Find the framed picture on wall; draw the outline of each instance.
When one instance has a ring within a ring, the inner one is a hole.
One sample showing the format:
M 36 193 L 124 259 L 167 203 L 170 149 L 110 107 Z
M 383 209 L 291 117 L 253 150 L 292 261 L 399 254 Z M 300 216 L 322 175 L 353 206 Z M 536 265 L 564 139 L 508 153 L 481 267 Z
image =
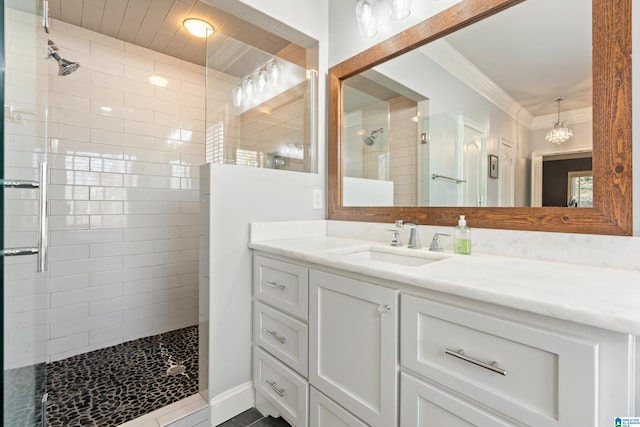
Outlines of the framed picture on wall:
M 494 155 L 489 155 L 489 177 L 493 179 L 497 179 L 498 177 L 498 157 Z

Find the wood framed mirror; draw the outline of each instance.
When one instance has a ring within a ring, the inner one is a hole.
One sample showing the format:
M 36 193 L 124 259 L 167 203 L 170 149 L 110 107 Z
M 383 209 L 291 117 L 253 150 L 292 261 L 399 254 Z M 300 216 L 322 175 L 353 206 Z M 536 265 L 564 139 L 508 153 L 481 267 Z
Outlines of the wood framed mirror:
M 631 0 L 592 0 L 593 160 L 593 208 L 545 207 L 431 207 L 409 206 L 345 206 L 343 202 L 343 156 L 341 146 L 344 125 L 343 108 L 345 80 L 472 24 L 517 5 L 523 0 L 464 0 L 459 3 L 344 61 L 329 70 L 328 189 L 328 218 L 334 220 L 381 222 L 391 223 L 400 218 L 424 225 L 454 226 L 459 215 L 466 215 L 468 223 L 473 227 L 501 229 L 614 235 L 632 235 L 632 194 L 631 35 Z

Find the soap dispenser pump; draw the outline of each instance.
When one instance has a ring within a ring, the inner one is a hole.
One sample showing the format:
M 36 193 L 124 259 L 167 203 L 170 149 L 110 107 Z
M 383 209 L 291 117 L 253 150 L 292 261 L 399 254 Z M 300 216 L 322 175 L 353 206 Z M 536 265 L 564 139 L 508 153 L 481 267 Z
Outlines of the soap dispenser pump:
M 461 254 L 471 254 L 471 229 L 467 225 L 466 220 L 464 215 L 460 215 L 458 223 L 454 230 L 453 247 L 454 253 Z

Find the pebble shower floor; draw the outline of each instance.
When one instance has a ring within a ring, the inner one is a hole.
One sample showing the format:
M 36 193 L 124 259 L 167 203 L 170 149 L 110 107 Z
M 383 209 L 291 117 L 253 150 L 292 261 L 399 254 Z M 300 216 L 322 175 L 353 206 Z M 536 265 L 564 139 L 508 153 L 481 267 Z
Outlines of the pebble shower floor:
M 147 337 L 47 364 L 47 390 L 49 394 L 48 415 L 48 427 L 101 426 L 116 426 L 198 393 L 198 326 L 193 326 L 163 334 Z

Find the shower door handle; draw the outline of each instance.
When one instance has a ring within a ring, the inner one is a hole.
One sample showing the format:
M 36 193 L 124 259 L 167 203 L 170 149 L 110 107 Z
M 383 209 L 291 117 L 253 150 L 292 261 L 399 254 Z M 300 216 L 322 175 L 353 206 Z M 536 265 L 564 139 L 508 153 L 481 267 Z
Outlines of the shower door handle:
M 47 163 L 46 161 L 40 164 L 40 175 L 39 208 L 38 235 L 38 245 L 37 272 L 43 272 L 47 270 L 48 246 L 48 227 L 47 204 L 48 174 Z
M 40 181 L 4 180 L 0 183 L 6 188 L 20 188 L 24 189 L 28 188 L 33 189 L 39 188 L 39 206 L 38 210 L 39 214 L 38 223 L 38 247 L 7 248 L 0 250 L 0 256 L 6 257 L 13 256 L 37 255 L 37 272 L 43 272 L 47 270 L 48 234 L 47 201 L 47 189 L 48 185 L 47 162 L 40 163 L 39 171 Z

